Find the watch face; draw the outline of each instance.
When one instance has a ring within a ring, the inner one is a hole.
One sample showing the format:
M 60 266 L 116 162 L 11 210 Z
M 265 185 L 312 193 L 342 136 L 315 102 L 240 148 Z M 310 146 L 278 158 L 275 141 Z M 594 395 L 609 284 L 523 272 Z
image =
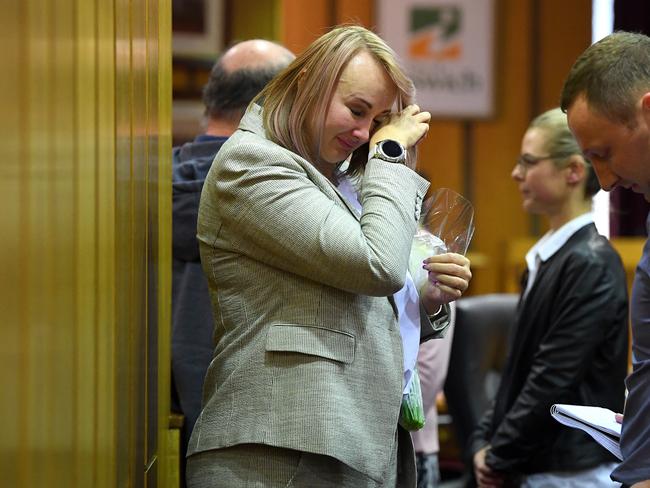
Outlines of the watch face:
M 397 142 L 392 140 L 386 140 L 382 142 L 381 147 L 382 151 L 388 156 L 392 158 L 396 158 L 402 156 L 403 152 L 401 145 Z

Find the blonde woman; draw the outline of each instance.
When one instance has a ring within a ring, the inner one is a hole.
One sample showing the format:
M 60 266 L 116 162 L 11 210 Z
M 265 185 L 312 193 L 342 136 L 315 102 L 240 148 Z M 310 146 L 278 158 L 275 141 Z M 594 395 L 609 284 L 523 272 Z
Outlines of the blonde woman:
M 378 36 L 358 26 L 339 27 L 319 38 L 263 90 L 244 117 L 238 131 L 223 145 L 209 172 L 201 198 L 198 227 L 202 264 L 208 278 L 215 319 L 215 351 L 204 385 L 203 408 L 190 440 L 187 478 L 190 487 L 380 487 L 415 486 L 413 454 L 408 433 L 397 428 L 403 389 L 403 349 L 393 295 L 404 286 L 411 243 L 428 183 L 413 171 L 416 144 L 426 135 L 430 115 L 413 104 L 413 85 L 398 66 L 394 54 Z M 422 324 L 431 326 L 430 316 L 466 290 L 470 276 L 468 260 L 457 255 L 444 255 L 422 263 L 438 280 L 422 298 Z M 361 215 L 337 189 L 341 163 L 352 156 L 350 171 L 360 177 Z

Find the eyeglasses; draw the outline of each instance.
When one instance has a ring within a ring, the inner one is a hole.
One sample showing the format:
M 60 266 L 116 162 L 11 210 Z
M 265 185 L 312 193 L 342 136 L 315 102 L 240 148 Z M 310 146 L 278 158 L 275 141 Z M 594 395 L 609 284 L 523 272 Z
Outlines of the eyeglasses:
M 537 164 L 542 161 L 547 160 L 557 159 L 569 157 L 573 153 L 559 153 L 551 154 L 544 156 L 533 156 L 529 154 L 525 153 L 520 155 L 517 159 L 516 163 L 524 173 L 529 169 Z

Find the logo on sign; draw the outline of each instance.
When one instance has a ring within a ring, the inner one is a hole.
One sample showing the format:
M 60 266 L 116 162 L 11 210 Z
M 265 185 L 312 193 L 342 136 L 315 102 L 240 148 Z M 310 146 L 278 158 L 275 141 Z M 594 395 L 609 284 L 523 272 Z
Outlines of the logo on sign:
M 460 36 L 462 23 L 462 10 L 455 6 L 440 6 L 427 8 L 413 8 L 410 13 L 410 38 L 408 46 L 409 57 L 415 60 L 433 60 L 437 61 L 456 60 L 461 57 L 463 48 Z

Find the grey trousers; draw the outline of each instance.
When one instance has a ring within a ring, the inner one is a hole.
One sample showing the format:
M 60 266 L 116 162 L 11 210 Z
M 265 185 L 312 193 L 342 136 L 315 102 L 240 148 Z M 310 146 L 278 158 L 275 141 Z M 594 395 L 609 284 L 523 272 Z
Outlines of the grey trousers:
M 332 457 L 260 444 L 243 444 L 221 449 L 206 451 L 189 456 L 187 464 L 187 488 L 415 488 L 415 466 L 410 438 L 404 440 L 403 435 L 409 435 L 404 431 L 395 444 L 391 458 L 390 468 L 385 479 L 378 483 L 365 475 Z M 401 450 L 397 445 L 408 439 L 408 446 Z
M 417 488 L 438 488 L 440 481 L 440 473 L 437 453 L 430 454 L 416 453 L 417 469 Z

